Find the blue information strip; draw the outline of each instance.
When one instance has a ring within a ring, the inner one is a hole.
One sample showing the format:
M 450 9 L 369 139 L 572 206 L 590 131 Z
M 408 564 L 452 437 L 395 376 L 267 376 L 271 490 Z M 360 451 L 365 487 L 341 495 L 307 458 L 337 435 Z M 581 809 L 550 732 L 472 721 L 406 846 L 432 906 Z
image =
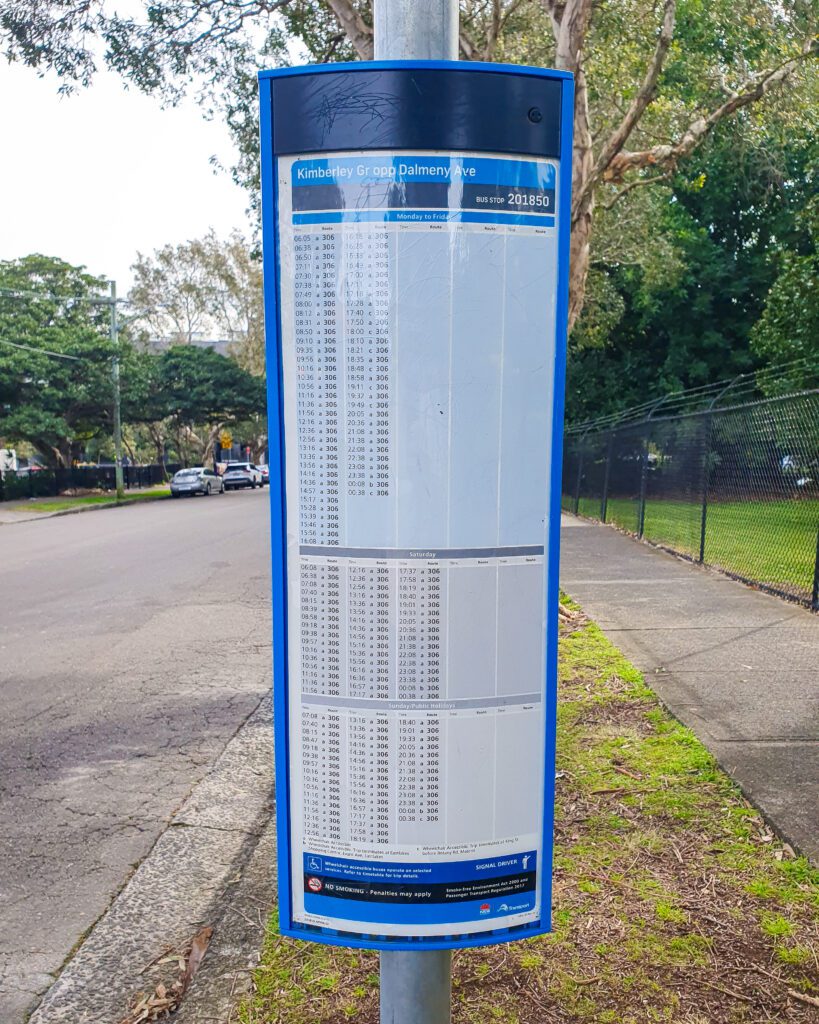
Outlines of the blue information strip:
M 401 158 L 346 157 L 300 160 L 293 164 L 292 204 L 295 224 L 412 220 L 424 222 L 444 221 L 533 225 L 543 221 L 554 227 L 556 175 L 554 165 L 544 162 L 481 158 L 409 155 Z M 498 214 L 513 219 L 497 220 Z
M 555 168 L 551 163 L 497 158 L 463 157 L 442 154 L 437 156 L 367 157 L 345 157 L 299 160 L 293 164 L 293 187 L 351 183 L 366 184 L 392 182 L 435 182 L 500 185 L 547 189 L 555 189 Z
M 459 922 L 525 913 L 536 907 L 537 851 L 531 850 L 521 854 L 464 861 L 406 863 L 345 860 L 308 853 L 304 853 L 304 905 L 307 912 L 357 921 L 365 911 L 369 920 L 384 924 L 424 924 L 450 921 Z

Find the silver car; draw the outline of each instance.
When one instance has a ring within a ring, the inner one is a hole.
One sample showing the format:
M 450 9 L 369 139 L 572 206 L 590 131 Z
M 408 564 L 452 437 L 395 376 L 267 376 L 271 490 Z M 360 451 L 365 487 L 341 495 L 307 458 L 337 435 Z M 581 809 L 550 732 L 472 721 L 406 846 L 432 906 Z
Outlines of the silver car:
M 179 470 L 173 477 L 170 485 L 172 497 L 200 494 L 207 496 L 213 493 L 221 493 L 225 490 L 223 480 L 212 470 L 202 467 L 195 467 Z

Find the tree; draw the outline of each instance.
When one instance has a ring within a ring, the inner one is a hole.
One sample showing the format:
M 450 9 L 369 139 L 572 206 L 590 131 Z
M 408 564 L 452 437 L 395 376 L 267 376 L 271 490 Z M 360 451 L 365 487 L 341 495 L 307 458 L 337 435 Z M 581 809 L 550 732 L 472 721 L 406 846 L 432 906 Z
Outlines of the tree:
M 169 428 L 169 408 L 163 386 L 161 358 L 140 346 L 134 345 L 127 350 L 125 359 L 121 363 L 121 407 L 122 423 L 128 427 L 123 432 L 123 442 L 129 449 L 129 454 L 134 461 L 141 461 L 134 446 L 143 447 L 140 443 L 144 438 L 148 443 L 146 453 L 148 459 L 160 464 L 164 463 L 166 444 Z
M 196 335 L 210 328 L 209 313 L 210 283 L 207 278 L 198 251 L 199 243 L 187 243 L 179 245 L 167 245 L 155 251 L 151 258 L 138 252 L 136 261 L 132 266 L 135 281 L 128 298 L 140 313 L 140 322 L 152 335 L 168 339 L 173 344 L 190 344 Z
M 172 422 L 178 450 L 183 457 L 196 450 L 202 462 L 211 459 L 219 432 L 225 424 L 263 414 L 266 407 L 265 384 L 260 378 L 249 373 L 232 360 L 206 348 L 178 344 L 168 350 L 159 358 L 159 392 L 163 409 Z M 203 439 L 197 432 L 197 426 L 205 423 L 207 433 Z
M 640 187 L 668 180 L 679 165 L 724 121 L 795 81 L 806 58 L 815 53 L 815 9 L 811 0 L 709 0 L 663 0 L 661 12 L 653 0 L 626 0 L 613 4 L 581 0 L 462 0 L 460 45 L 463 58 L 551 64 L 574 74 L 576 85 L 569 325 L 574 325 L 584 305 L 598 203 L 617 204 Z M 298 39 L 314 59 L 321 61 L 373 57 L 372 7 L 361 0 L 156 0 L 145 23 L 107 12 L 100 0 L 0 0 L 0 29 L 5 35 L 7 56 L 35 67 L 55 67 L 67 85 L 89 82 L 96 68 L 95 39 L 104 40 L 106 62 L 143 90 L 174 100 L 194 77 L 205 107 L 224 113 L 242 154 L 234 173 L 253 187 L 256 182 L 255 68 L 261 57 L 253 35 L 264 35 L 261 56 L 269 62 L 288 62 L 288 39 Z
M 816 387 L 819 382 L 819 200 L 814 196 L 806 207 L 800 219 L 807 237 L 800 249 L 782 252 L 779 257 L 779 272 L 768 293 L 764 310 L 752 333 L 752 345 L 756 352 L 772 365 L 786 365 L 788 369 L 783 378 L 776 381 L 776 390 Z
M 196 335 L 206 334 L 229 340 L 232 353 L 240 364 L 251 373 L 264 375 L 264 323 L 261 264 L 240 232 L 234 231 L 223 242 L 212 229 L 202 238 L 175 245 L 165 245 L 150 256 L 139 254 L 134 266 L 135 284 L 129 294 L 129 300 L 140 313 L 138 323 L 150 333 L 176 344 L 190 344 Z
M 262 269 L 258 255 L 253 253 L 242 235 L 236 230 L 222 243 L 211 230 L 204 240 L 203 262 L 212 284 L 211 312 L 216 323 L 231 341 L 231 353 L 239 364 L 249 372 L 261 376 L 265 375 L 265 344 Z
M 612 412 L 676 391 L 734 377 L 809 354 L 810 240 L 809 225 L 819 156 L 814 127 L 815 108 L 791 109 L 777 100 L 774 117 L 761 117 L 761 110 L 742 112 L 727 131 L 711 138 L 665 186 L 637 191 L 611 211 L 600 210 L 590 287 L 602 293 L 605 303 L 596 295 L 573 334 L 573 352 L 568 369 L 567 406 L 570 420 Z M 788 319 L 781 347 L 761 343 L 759 322 L 778 272 L 793 262 L 802 269 L 802 285 L 779 293 L 777 320 Z M 646 214 L 627 226 L 629 245 L 640 246 L 640 226 L 649 223 L 658 240 L 652 248 L 663 260 L 645 261 L 623 251 L 624 210 L 630 217 L 634 203 L 646 203 Z M 591 321 L 589 309 L 606 312 Z
M 113 351 L 108 335 L 108 307 L 88 301 L 104 292 L 107 282 L 56 258 L 34 255 L 0 263 L 0 436 L 30 442 L 48 464 L 69 467 L 87 441 L 111 430 L 112 386 L 111 372 Z

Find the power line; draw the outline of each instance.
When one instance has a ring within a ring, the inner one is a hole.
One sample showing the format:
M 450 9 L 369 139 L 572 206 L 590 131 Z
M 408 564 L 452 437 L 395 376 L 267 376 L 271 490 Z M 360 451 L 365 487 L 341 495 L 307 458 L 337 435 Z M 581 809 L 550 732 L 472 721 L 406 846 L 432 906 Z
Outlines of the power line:
M 82 362 L 87 361 L 81 357 L 74 356 L 28 345 L 11 342 L 0 338 L 0 344 L 6 345 L 18 349 L 46 355 L 62 359 Z
M 20 289 L 13 289 L 0 287 L 0 294 L 12 298 L 36 298 L 44 300 L 63 302 L 87 302 L 91 304 L 106 305 L 111 305 L 112 301 L 110 297 L 82 295 L 60 295 L 53 293 Z M 123 304 L 129 301 L 125 299 L 115 300 Z

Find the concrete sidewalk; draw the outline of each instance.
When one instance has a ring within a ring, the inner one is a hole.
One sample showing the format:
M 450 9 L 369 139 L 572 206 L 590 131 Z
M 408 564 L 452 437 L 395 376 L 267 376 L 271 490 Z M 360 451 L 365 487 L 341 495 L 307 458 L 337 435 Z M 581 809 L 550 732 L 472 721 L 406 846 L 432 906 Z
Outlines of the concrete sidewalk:
M 780 599 L 757 592 L 714 571 L 704 569 L 629 538 L 610 528 L 564 515 L 562 532 L 561 585 L 638 668 L 672 713 L 695 732 L 779 832 L 798 850 L 819 863 L 819 616 Z

